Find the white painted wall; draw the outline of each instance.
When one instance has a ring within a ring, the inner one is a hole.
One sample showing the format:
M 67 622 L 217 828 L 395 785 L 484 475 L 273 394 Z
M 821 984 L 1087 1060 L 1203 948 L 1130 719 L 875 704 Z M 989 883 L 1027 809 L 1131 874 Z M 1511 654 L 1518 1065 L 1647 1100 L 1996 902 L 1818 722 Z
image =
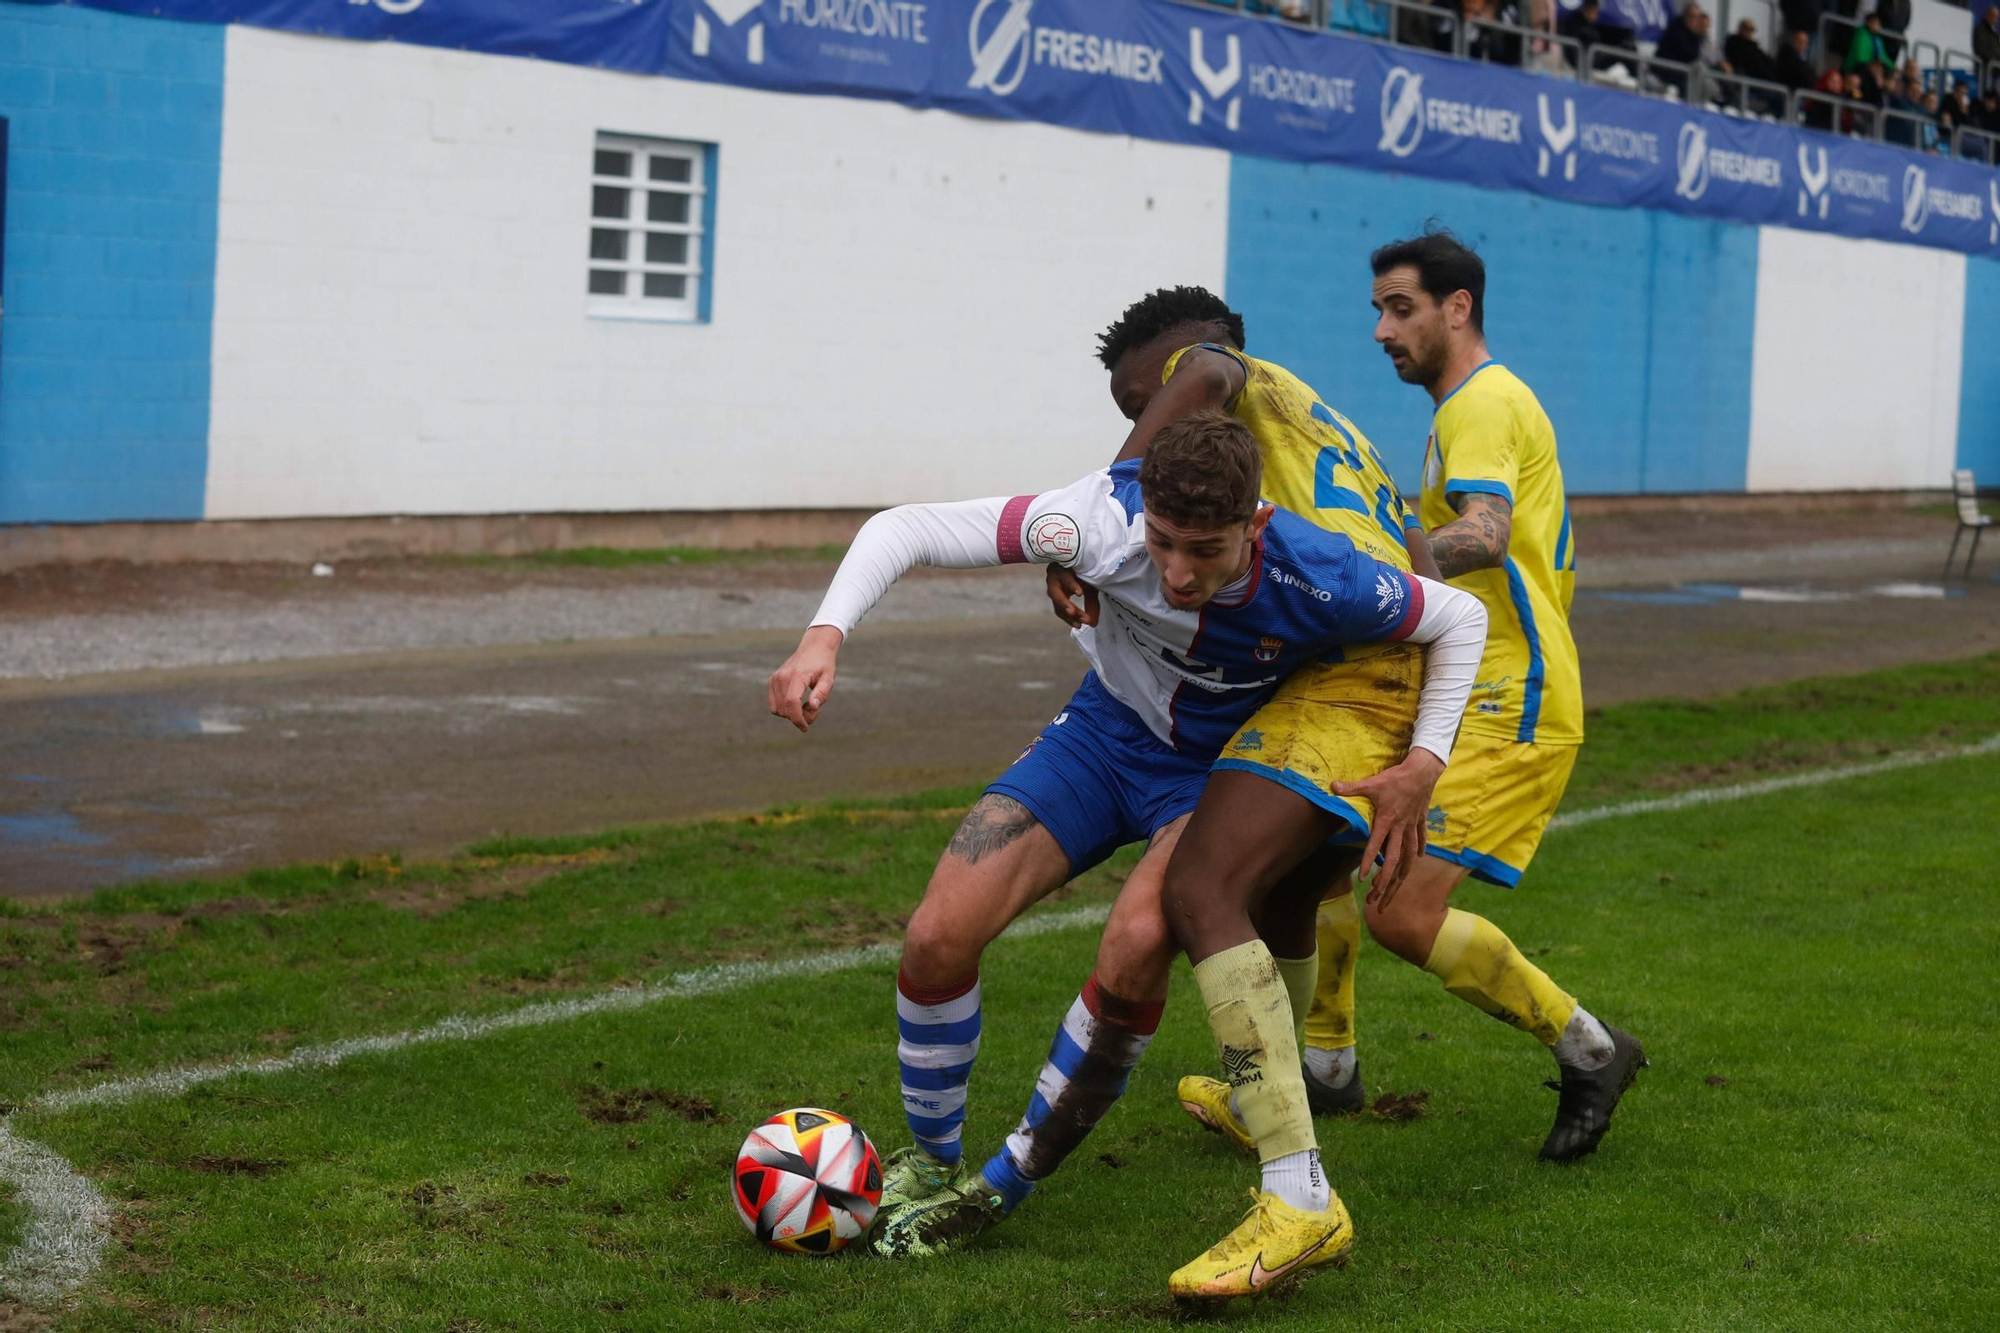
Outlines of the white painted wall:
M 1856 240 L 1781 228 L 1762 228 L 1759 239 L 1748 486 L 1752 491 L 1946 487 L 1957 449 L 1966 291 L 1964 256 L 1915 246 Z
M 207 513 L 210 518 L 372 514 L 876 506 L 912 500 L 1028 491 L 1060 484 L 1108 460 L 1125 433 L 1094 357 L 1095 335 L 1133 299 L 1161 283 L 1223 285 L 1228 201 L 1227 154 L 846 99 L 795 97 L 391 44 L 353 43 L 231 27 L 228 40 Z M 720 144 L 714 320 L 705 326 L 609 321 L 585 316 L 590 163 L 599 129 Z

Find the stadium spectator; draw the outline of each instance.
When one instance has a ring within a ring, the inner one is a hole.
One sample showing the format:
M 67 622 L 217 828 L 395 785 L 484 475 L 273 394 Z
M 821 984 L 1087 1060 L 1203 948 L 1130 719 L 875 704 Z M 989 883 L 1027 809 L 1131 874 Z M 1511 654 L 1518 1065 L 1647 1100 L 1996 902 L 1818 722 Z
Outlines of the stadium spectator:
M 1787 32 L 1805 32 L 1807 49 L 1800 54 L 1810 54 L 1810 48 L 1817 41 L 1821 18 L 1825 11 L 1825 0 L 1780 0 L 1780 12 Z
M 1918 147 L 1918 123 L 1916 119 L 1922 112 L 1921 104 L 1915 98 L 1905 75 L 1898 73 L 1891 76 L 1883 92 L 1883 111 L 1897 113 L 1884 117 L 1882 138 L 1885 142 L 1912 148 Z
M 1468 58 L 1501 65 L 1516 66 L 1520 64 L 1520 38 L 1514 34 L 1485 27 L 1488 22 L 1518 24 L 1517 13 L 1510 4 L 1504 11 L 1492 0 L 1461 0 L 1460 14 L 1466 29 L 1465 53 Z
M 1812 91 L 1830 98 L 1846 98 L 1846 78 L 1839 70 L 1837 61 L 1829 59 L 1825 70 L 1814 83 Z M 1837 126 L 1834 119 L 1834 107 L 1826 103 L 1816 102 L 1807 105 L 1804 122 L 1808 127 L 1831 132 L 1845 132 L 1844 124 Z
M 1872 62 L 1891 63 L 1881 34 L 1882 24 L 1881 13 L 1877 11 L 1869 14 L 1864 21 L 1863 26 L 1855 31 L 1849 46 L 1844 67 L 1848 71 L 1857 71 Z
M 1396 9 L 1397 44 L 1449 53 L 1453 52 L 1455 43 L 1455 27 L 1451 21 L 1441 16 L 1425 14 L 1420 6 L 1412 5 Z M 1436 9 L 1453 9 L 1452 0 L 1428 0 L 1429 5 Z
M 1591 59 L 1589 48 L 1614 48 L 1636 52 L 1633 32 L 1629 29 L 1604 21 L 1599 0 L 1585 0 L 1576 11 L 1561 18 L 1558 29 L 1562 35 L 1578 42 L 1586 50 L 1583 58 L 1592 77 L 1610 75 L 1611 79 L 1629 88 L 1635 85 L 1630 65 Z M 1611 75 L 1612 70 L 1620 71 L 1617 75 Z
M 1978 62 L 1983 83 L 1989 66 L 1994 62 L 2000 62 L 2000 4 L 1988 3 L 1982 12 L 1975 18 L 1972 39 L 1973 52 Z
M 1865 115 L 1856 109 L 1842 108 L 1840 121 L 1840 133 L 1853 137 L 1872 138 L 1876 117 L 1871 114 Z M 1855 106 L 1872 108 L 1880 104 L 1869 98 L 1864 80 L 1858 71 L 1850 71 L 1841 77 L 1843 82 L 1842 95 Z
M 1912 18 L 1912 0 L 1878 0 L 1876 11 L 1881 20 L 1881 33 L 1889 64 L 1893 65 L 1900 57 L 1905 45 L 1903 36 Z
M 1711 18 L 1699 3 L 1691 3 L 1664 29 L 1656 50 L 1658 58 L 1697 68 L 1717 67 L 1727 71 L 1729 67 L 1720 58 L 1710 37 Z M 1677 71 L 1661 70 L 1657 77 L 1685 99 L 1689 94 L 1686 76 Z
M 1976 114 L 1978 128 L 1989 134 L 2000 135 L 2000 85 L 1988 86 L 1983 96 Z
M 1928 91 L 1923 95 L 1921 106 L 1926 119 L 1919 127 L 1918 146 L 1922 151 L 1930 153 L 1942 153 L 1948 150 L 1940 129 L 1941 109 L 1941 99 L 1936 91 Z
M 1739 22 L 1736 32 L 1725 41 L 1723 49 L 1724 68 L 1746 78 L 1771 83 L 1779 82 L 1776 62 L 1758 45 L 1755 20 L 1746 18 Z M 1730 104 L 1760 115 L 1777 116 L 1783 113 L 1783 100 L 1769 90 L 1736 88 L 1728 100 Z
M 1804 28 L 1795 28 L 1789 33 L 1789 43 L 1779 49 L 1775 63 L 1778 81 L 1792 91 L 1812 88 L 1818 77 L 1810 57 L 1812 34 Z

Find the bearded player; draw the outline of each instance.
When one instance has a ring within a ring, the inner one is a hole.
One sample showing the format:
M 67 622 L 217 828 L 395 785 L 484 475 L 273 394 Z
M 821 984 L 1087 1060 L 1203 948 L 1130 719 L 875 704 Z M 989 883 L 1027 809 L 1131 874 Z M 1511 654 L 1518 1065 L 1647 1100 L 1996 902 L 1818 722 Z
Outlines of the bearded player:
M 875 516 L 857 537 L 811 629 L 770 682 L 770 709 L 805 730 L 826 701 L 843 637 L 901 573 L 919 562 L 960 568 L 1032 560 L 1074 567 L 1103 591 L 1103 623 L 1077 636 L 1093 668 L 1069 706 L 976 805 L 947 850 L 907 930 L 898 985 L 899 1062 L 914 1145 L 891 1156 L 874 1246 L 896 1257 L 944 1253 L 999 1222 L 1078 1144 L 1118 1095 L 1158 1023 L 1174 947 L 1158 907 L 1162 871 L 1217 752 L 1295 668 L 1350 677 L 1345 699 L 1323 684 L 1314 708 L 1330 715 L 1323 729 L 1339 738 L 1346 795 L 1320 790 L 1319 843 L 1413 845 L 1436 773 L 1444 764 L 1485 631 L 1476 600 L 1373 559 L 1349 541 L 1261 503 L 1258 448 L 1240 422 L 1218 413 L 1193 413 L 1162 430 L 1145 463 L 1124 462 L 1059 492 L 948 505 L 907 506 Z M 1151 845 L 1114 905 L 1094 973 L 1059 1031 L 1020 1127 L 977 1173 L 965 1173 L 960 1138 L 980 1027 L 979 954 L 1015 915 L 1121 844 L 1144 839 Z M 1281 948 L 1309 947 L 1320 880 L 1311 881 Z M 1298 1162 L 1299 1188 L 1328 1195 L 1316 1165 Z M 1368 799 L 1379 792 L 1404 792 L 1370 826 Z M 1334 666 L 1353 645 L 1389 645 L 1352 665 Z
M 1485 269 L 1477 255 L 1444 231 L 1384 246 L 1371 256 L 1377 337 L 1401 379 L 1424 388 L 1436 405 L 1420 503 L 1437 564 L 1451 584 L 1476 594 L 1489 611 L 1489 638 L 1454 760 L 1436 787 L 1425 853 L 1401 885 L 1378 888 L 1365 904 L 1369 932 L 1397 956 L 1437 976 L 1449 992 L 1531 1036 L 1552 1052 L 1559 1070 L 1557 1115 L 1539 1155 L 1550 1162 L 1573 1162 L 1597 1149 L 1618 1103 L 1647 1062 L 1637 1041 L 1596 1018 L 1524 956 L 1494 923 L 1448 904 L 1450 895 L 1467 876 L 1507 888 L 1517 887 L 1564 792 L 1582 739 L 1581 671 L 1566 617 L 1574 590 L 1575 546 L 1552 426 L 1529 388 L 1491 357 L 1483 333 Z M 1325 1033 L 1353 1033 L 1353 955 L 1325 953 L 1306 1025 L 1305 1076 L 1309 1093 L 1326 1054 L 1314 1054 Z M 1214 1091 L 1192 1101 L 1210 1110 L 1198 1118 L 1243 1142 L 1241 1120 L 1214 1114 Z

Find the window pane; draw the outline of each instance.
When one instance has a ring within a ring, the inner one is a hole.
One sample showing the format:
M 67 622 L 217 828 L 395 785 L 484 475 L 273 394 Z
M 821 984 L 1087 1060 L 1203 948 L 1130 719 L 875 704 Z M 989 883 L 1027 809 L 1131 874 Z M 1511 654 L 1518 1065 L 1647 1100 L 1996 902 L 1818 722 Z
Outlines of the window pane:
M 658 223 L 684 223 L 688 221 L 690 196 L 684 194 L 658 191 L 648 193 L 648 220 Z
M 647 263 L 682 264 L 687 262 L 688 236 L 681 234 L 649 233 L 646 238 L 646 259 Z
M 687 279 L 684 274 L 646 274 L 644 281 L 644 293 L 645 297 L 680 299 L 686 296 Z
M 625 294 L 626 275 L 623 271 L 592 269 L 589 274 L 588 291 L 594 295 L 621 295 Z
M 627 258 L 628 233 L 622 230 L 592 229 L 590 244 L 590 257 L 595 260 L 623 261 Z
M 631 152 L 599 149 L 595 152 L 594 171 L 598 176 L 626 177 L 631 175 L 632 165 L 632 156 Z
M 649 175 L 651 180 L 658 182 L 678 182 L 684 183 L 691 182 L 692 162 L 686 158 L 655 155 L 649 159 Z
M 593 200 L 592 217 L 607 219 L 625 219 L 628 215 L 629 191 L 623 188 L 611 186 L 595 186 L 593 190 Z

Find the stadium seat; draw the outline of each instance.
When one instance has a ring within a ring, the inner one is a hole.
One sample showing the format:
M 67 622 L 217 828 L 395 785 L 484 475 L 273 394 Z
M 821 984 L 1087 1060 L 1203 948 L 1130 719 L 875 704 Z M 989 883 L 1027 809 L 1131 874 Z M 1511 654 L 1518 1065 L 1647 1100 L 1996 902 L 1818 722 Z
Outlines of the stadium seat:
M 1984 528 L 1993 524 L 1993 518 L 1980 511 L 1974 474 L 1968 468 L 1953 471 L 1953 490 L 1956 507 L 1957 525 L 1945 566 L 1945 574 L 1949 576 L 1959 540 L 1968 528 L 1973 532 L 1963 575 L 1969 577 Z

